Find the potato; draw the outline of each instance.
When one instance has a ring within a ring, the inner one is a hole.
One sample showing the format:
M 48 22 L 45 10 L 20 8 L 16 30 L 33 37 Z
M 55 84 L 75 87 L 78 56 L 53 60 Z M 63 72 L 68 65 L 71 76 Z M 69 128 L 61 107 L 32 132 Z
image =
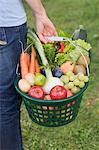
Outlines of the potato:
M 63 73 L 65 74 L 70 71 L 72 72 L 74 68 L 74 64 L 70 61 L 66 61 L 68 62 L 63 63 L 60 68 Z
M 84 66 L 82 65 L 76 65 L 74 68 L 73 72 L 75 73 L 73 74 L 77 74 L 81 72 L 82 73 L 85 75 L 86 75 L 86 70 Z
M 24 79 L 20 79 L 18 83 L 19 88 L 22 92 L 26 93 L 30 90 L 31 86 L 28 82 L 29 81 L 27 81 Z
M 82 66 L 86 67 L 86 64 L 84 59 L 83 56 L 80 56 L 77 62 L 78 65 L 84 65 Z M 90 60 L 89 56 L 85 55 L 84 56 L 88 64 L 90 64 Z
M 34 74 L 30 73 L 29 73 L 25 75 L 25 79 L 28 81 L 31 86 L 34 85 L 34 76 L 35 78 Z

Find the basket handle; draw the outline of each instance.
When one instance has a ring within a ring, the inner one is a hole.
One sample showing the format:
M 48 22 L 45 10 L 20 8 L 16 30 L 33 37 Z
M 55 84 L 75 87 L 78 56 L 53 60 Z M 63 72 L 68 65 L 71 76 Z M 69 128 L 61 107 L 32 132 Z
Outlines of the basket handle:
M 16 69 L 16 75 L 20 75 L 19 71 L 18 73 L 19 68 L 19 64 L 18 62 Z
M 31 45 L 30 43 L 24 51 L 25 53 L 33 44 L 32 42 Z

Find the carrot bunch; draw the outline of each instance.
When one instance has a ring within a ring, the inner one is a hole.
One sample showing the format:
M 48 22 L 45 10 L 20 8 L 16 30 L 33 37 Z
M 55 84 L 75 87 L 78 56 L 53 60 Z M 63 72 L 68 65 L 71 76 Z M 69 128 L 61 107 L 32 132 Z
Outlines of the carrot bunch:
M 35 74 L 36 73 L 40 73 L 40 67 L 36 57 L 36 54 L 34 49 L 32 46 L 31 53 L 31 57 L 26 51 L 25 53 L 22 49 L 22 52 L 20 56 L 20 61 L 21 73 L 21 77 L 24 78 L 27 73 L 31 73 Z

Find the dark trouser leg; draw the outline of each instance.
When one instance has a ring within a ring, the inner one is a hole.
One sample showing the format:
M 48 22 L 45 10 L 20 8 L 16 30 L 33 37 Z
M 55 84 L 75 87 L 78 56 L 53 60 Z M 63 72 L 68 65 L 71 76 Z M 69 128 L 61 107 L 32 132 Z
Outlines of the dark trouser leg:
M 22 150 L 22 141 L 20 123 L 20 100 L 19 96 L 15 90 L 14 86 L 14 82 L 16 75 L 16 67 L 18 62 L 19 64 L 19 58 L 21 50 L 20 44 L 18 40 L 20 39 L 24 44 L 25 46 L 26 38 L 26 24 L 23 25 L 18 27 L 2 28 L 0 28 L 0 40 L 2 40 L 7 41 L 7 45 L 3 46 L 0 45 L 0 150 Z

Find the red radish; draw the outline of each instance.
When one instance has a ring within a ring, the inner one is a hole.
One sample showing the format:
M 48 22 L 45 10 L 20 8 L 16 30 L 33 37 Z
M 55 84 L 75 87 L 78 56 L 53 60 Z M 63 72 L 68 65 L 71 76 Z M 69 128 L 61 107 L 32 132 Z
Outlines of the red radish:
M 68 105 L 67 103 L 67 107 L 70 107 L 71 106 L 70 102 Z
M 73 101 L 72 104 L 73 106 L 75 103 L 75 101 Z
M 67 107 L 70 107 L 71 105 L 71 103 L 67 104 Z M 73 101 L 72 104 L 73 106 L 75 103 L 75 101 Z
M 63 99 L 67 97 L 67 90 L 62 86 L 58 85 L 54 87 L 53 87 L 50 92 L 50 96 L 52 100 L 56 100 Z
M 45 95 L 44 100 L 51 100 L 51 99 L 50 95 Z
M 50 95 L 45 95 L 44 100 L 51 100 L 51 99 Z M 48 107 L 49 110 L 53 110 L 54 108 L 51 106 Z
M 71 91 L 72 90 L 67 90 L 67 97 L 73 96 L 73 95 Z M 70 107 L 71 106 L 70 102 L 68 105 L 67 103 L 67 107 Z
M 70 91 L 72 90 L 67 90 L 67 97 L 73 96 L 72 92 Z
M 54 107 L 49 106 L 49 110 L 54 110 Z
M 29 90 L 28 95 L 34 98 L 40 99 L 44 99 L 44 92 L 42 88 L 43 87 L 38 86 L 34 86 Z

